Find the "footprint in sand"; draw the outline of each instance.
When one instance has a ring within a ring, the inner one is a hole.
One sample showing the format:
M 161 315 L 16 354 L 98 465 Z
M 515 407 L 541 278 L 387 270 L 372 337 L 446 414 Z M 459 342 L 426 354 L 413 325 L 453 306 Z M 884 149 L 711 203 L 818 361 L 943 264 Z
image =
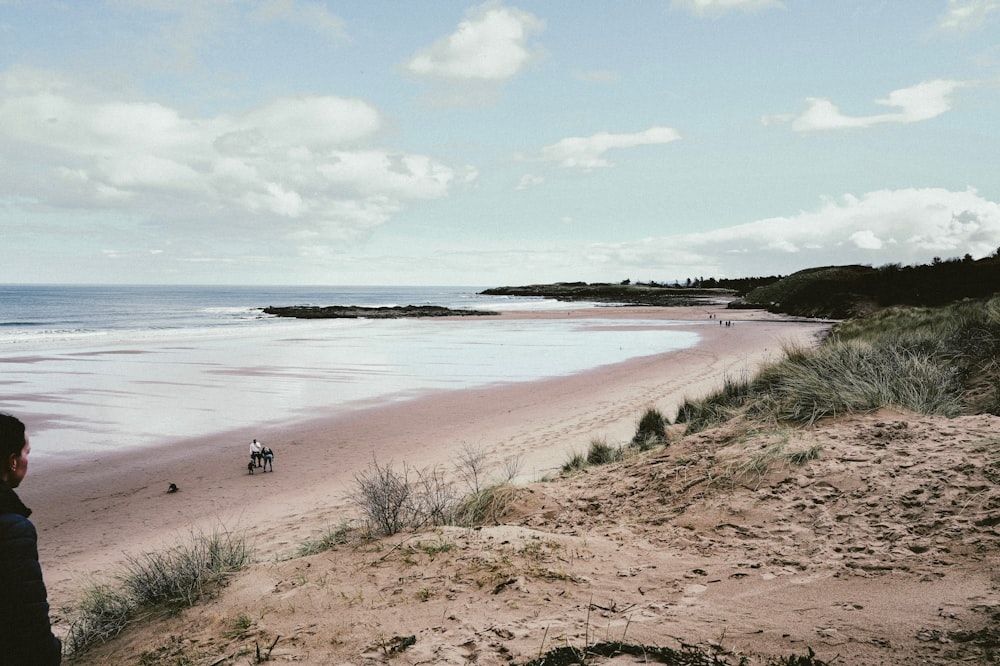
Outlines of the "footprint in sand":
M 683 597 L 676 602 L 675 607 L 678 608 L 688 607 L 694 605 L 697 597 L 703 593 L 708 589 L 706 585 L 700 584 L 691 584 L 683 587 L 682 591 Z

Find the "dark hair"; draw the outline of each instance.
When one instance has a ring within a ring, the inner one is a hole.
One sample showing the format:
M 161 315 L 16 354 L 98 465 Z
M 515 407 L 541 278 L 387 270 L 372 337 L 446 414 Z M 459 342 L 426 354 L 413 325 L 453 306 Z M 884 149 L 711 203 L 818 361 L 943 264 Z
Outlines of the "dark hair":
M 5 458 L 12 454 L 20 454 L 25 445 L 25 425 L 17 418 L 11 415 L 4 413 L 0 413 L 0 457 Z

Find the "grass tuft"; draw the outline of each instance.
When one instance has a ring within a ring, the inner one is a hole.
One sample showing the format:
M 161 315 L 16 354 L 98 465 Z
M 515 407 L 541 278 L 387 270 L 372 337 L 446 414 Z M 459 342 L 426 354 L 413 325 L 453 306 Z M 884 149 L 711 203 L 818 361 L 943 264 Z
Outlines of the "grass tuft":
M 804 465 L 806 462 L 820 458 L 822 445 L 813 445 L 812 447 L 803 450 L 785 453 L 783 458 L 790 464 L 797 466 Z
M 510 483 L 502 482 L 480 488 L 478 492 L 471 493 L 462 500 L 457 507 L 455 514 L 455 524 L 468 527 L 489 524 L 498 524 L 513 503 L 516 495 L 515 489 Z
M 723 381 L 723 387 L 717 392 L 699 400 L 687 400 L 680 406 L 677 417 L 675 422 L 686 424 L 688 432 L 698 432 L 718 425 L 730 419 L 742 410 L 752 396 L 751 381 L 748 375 L 745 373 L 737 377 L 726 375 Z
M 214 592 L 231 574 L 248 566 L 253 558 L 253 551 L 244 534 L 218 530 L 209 533 L 194 533 L 190 540 L 163 551 L 128 557 L 122 571 L 117 575 L 118 587 L 104 584 L 95 584 L 85 589 L 77 606 L 66 613 L 71 620 L 65 646 L 70 654 L 79 654 L 96 644 L 104 642 L 118 635 L 142 613 L 158 608 L 169 610 L 192 606 L 198 599 Z
M 622 460 L 623 454 L 621 448 L 608 443 L 606 438 L 593 438 L 590 443 L 586 458 L 586 462 L 590 465 L 600 465 L 615 462 Z
M 128 556 L 120 580 L 126 591 L 140 607 L 164 603 L 181 607 L 191 606 L 214 585 L 222 581 L 229 574 L 244 568 L 252 561 L 252 552 L 243 536 L 218 531 L 211 534 L 198 534 L 188 542 L 179 544 L 163 552 L 150 552 L 135 556 Z
M 65 649 L 72 655 L 81 654 L 94 645 L 106 642 L 118 635 L 129 625 L 137 609 L 133 599 L 124 592 L 106 585 L 95 584 L 84 589 L 80 600 L 75 608 L 67 614 L 71 617 L 71 625 L 65 640 Z
M 568 473 L 585 469 L 587 466 L 587 456 L 580 452 L 573 452 L 564 463 L 561 468 L 563 472 Z
M 658 409 L 651 407 L 645 410 L 638 423 L 636 431 L 630 443 L 631 446 L 641 451 L 646 451 L 659 444 L 667 444 L 666 420 Z
M 703 649 L 696 646 L 685 645 L 677 650 L 667 647 L 636 644 L 619 641 L 603 641 L 580 648 L 569 645 L 557 647 L 549 650 L 534 660 L 525 662 L 520 666 L 584 666 L 606 659 L 628 656 L 638 663 L 655 663 L 676 666 L 736 666 L 748 663 L 745 658 L 741 658 L 736 663 L 732 662 L 716 648 Z M 818 659 L 810 647 L 806 655 L 791 655 L 768 661 L 765 666 L 827 666 L 831 663 Z
M 342 525 L 336 528 L 329 528 L 317 538 L 307 539 L 300 544 L 296 552 L 296 557 L 303 557 L 317 554 L 335 549 L 338 546 L 347 544 L 350 540 L 355 528 L 344 522 Z

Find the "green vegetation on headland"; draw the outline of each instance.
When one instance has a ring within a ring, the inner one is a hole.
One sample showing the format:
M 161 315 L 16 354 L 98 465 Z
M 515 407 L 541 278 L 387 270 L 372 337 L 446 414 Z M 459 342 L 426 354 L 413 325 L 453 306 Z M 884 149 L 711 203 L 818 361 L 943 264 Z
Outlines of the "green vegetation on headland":
M 630 305 L 669 306 L 690 306 L 722 303 L 734 297 L 736 292 L 730 289 L 667 286 L 654 283 L 644 284 L 634 284 L 627 281 L 618 284 L 574 282 L 520 286 L 510 286 L 487 289 L 479 293 L 486 295 L 497 295 L 550 298 L 561 301 L 581 301 Z
M 890 264 L 877 268 L 859 265 L 818 267 L 802 270 L 785 277 L 775 276 L 731 279 L 701 278 L 662 283 L 634 283 L 629 280 L 618 283 L 567 282 L 491 288 L 480 293 L 487 295 L 532 296 L 567 301 L 586 301 L 624 305 L 687 306 L 728 304 L 729 308 L 765 309 L 774 313 L 816 318 L 845 319 L 871 313 L 883 308 L 900 305 L 915 306 L 941 306 L 963 298 L 987 298 L 1000 289 L 1000 253 L 975 261 L 969 256 L 945 260 L 935 258 L 931 264 L 910 266 Z
M 900 305 L 913 306 L 941 306 L 963 298 L 988 298 L 1000 289 L 1000 255 L 974 260 L 968 255 L 961 259 L 942 260 L 935 258 L 931 264 L 911 266 L 890 264 L 877 268 L 859 265 L 819 267 L 800 271 L 769 284 L 752 289 L 739 301 L 729 307 L 754 307 L 765 308 L 772 312 L 801 316 L 843 319 L 871 313 L 883 308 Z

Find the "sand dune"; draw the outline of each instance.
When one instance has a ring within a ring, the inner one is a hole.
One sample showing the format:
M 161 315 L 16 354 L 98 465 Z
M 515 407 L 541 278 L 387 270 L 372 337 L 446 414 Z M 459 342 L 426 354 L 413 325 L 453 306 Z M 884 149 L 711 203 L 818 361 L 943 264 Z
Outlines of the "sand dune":
M 328 522 L 338 523 L 353 511 L 346 499 L 356 472 L 365 469 L 373 459 L 420 467 L 451 462 L 465 444 L 496 452 L 497 457 L 522 456 L 524 479 L 537 479 L 560 467 L 570 449 L 586 446 L 591 436 L 628 439 L 643 408 L 657 404 L 668 410 L 682 395 L 700 393 L 718 383 L 726 372 L 738 372 L 778 353 L 781 340 L 812 340 L 820 324 L 774 322 L 764 313 L 752 313 L 762 320 L 736 328 L 706 326 L 707 310 L 684 308 L 605 308 L 565 312 L 508 313 L 505 317 L 606 317 L 610 324 L 630 318 L 696 321 L 704 341 L 695 349 L 636 360 L 569 377 L 461 391 L 435 392 L 402 403 L 380 404 L 334 416 L 319 414 L 312 420 L 278 428 L 256 427 L 209 437 L 183 440 L 157 450 L 106 456 L 36 473 L 22 486 L 22 496 L 35 513 L 47 583 L 55 605 L 68 603 L 83 580 L 121 560 L 123 553 L 155 548 L 191 530 L 221 526 L 250 528 L 263 553 L 278 553 Z M 275 474 L 246 475 L 247 446 L 255 436 L 276 450 Z M 175 483 L 182 492 L 166 495 L 168 484 Z
M 170 663 L 246 663 L 255 645 L 273 646 L 272 660 L 311 664 L 386 662 L 400 640 L 394 663 L 523 663 L 552 647 L 622 639 L 659 647 L 696 644 L 758 659 L 814 649 L 820 658 L 848 663 L 940 663 L 993 658 L 990 629 L 1000 617 L 997 594 L 998 418 L 978 417 L 944 420 L 892 412 L 851 418 L 809 429 L 754 436 L 733 425 L 695 435 L 625 463 L 591 469 L 555 483 L 531 482 L 553 474 L 573 450 L 583 450 L 594 436 L 625 442 L 648 405 L 671 414 L 682 397 L 704 394 L 732 375 L 778 357 L 782 342 L 809 343 L 823 327 L 815 323 L 777 321 L 762 312 L 722 313 L 722 318 L 746 318 L 732 327 L 704 326 L 707 311 L 642 308 L 643 318 L 690 319 L 704 339 L 696 349 L 631 361 L 567 378 L 426 396 L 276 432 L 232 433 L 237 454 L 197 454 L 204 442 L 181 442 L 154 460 L 128 455 L 96 471 L 62 470 L 32 495 L 50 595 L 56 608 L 69 603 L 84 579 L 112 569 L 123 553 L 169 544 L 188 529 L 223 524 L 252 533 L 262 561 L 235 579 L 219 598 L 97 649 L 79 663 Z M 499 525 L 473 530 L 446 528 L 350 546 L 307 558 L 285 559 L 303 540 L 357 515 L 348 498 L 354 475 L 373 459 L 447 468 L 464 446 L 481 447 L 496 461 L 515 455 L 522 459 L 522 482 L 514 511 Z M 740 461 L 779 442 L 785 452 L 815 448 L 821 456 L 798 467 L 777 458 L 763 474 L 740 474 Z M 242 441 L 256 435 L 279 451 L 275 473 L 246 475 Z M 610 325 L 628 309 L 602 309 Z M 242 613 L 251 626 L 233 630 Z M 182 492 L 164 494 L 171 480 Z

